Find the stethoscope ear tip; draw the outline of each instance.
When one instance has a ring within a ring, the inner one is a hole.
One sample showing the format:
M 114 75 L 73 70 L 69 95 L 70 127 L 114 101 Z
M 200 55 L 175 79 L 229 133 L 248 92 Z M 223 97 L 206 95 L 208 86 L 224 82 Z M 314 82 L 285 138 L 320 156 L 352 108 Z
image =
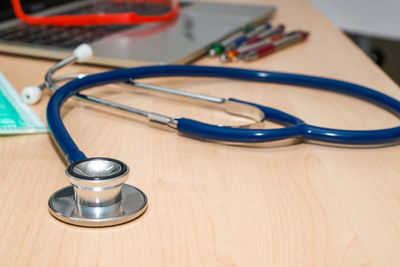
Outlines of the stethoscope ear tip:
M 73 54 L 76 58 L 78 62 L 83 62 L 89 60 L 93 55 L 93 50 L 91 46 L 85 43 L 80 45 L 74 49 Z
M 21 98 L 24 103 L 29 104 L 35 104 L 39 101 L 41 97 L 42 91 L 39 86 L 30 86 L 25 88 L 24 88 L 21 93 Z

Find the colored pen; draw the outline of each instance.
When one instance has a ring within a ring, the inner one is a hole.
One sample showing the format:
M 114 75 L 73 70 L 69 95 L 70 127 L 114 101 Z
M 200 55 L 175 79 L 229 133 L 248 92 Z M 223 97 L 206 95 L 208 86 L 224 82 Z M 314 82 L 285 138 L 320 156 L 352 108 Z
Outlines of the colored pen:
M 245 54 L 241 57 L 240 58 L 246 61 L 250 61 L 255 60 L 270 54 L 278 50 L 288 46 L 299 42 L 304 40 L 308 37 L 309 33 L 308 32 L 300 31 L 294 31 L 285 35 L 280 39 L 264 46 L 255 49 Z
M 252 25 L 246 25 L 246 26 L 235 32 L 231 35 L 221 41 L 220 43 L 211 45 L 209 49 L 208 54 L 210 56 L 216 56 L 220 54 L 225 50 L 225 46 L 226 46 L 231 43 L 235 40 L 242 37 L 243 36 L 254 29 L 254 26 Z
M 271 28 L 265 31 L 261 32 L 257 35 L 249 39 L 244 43 L 246 44 L 250 44 L 261 41 L 262 40 L 271 36 L 272 36 L 283 33 L 285 29 L 285 26 L 281 24 L 276 27 Z
M 225 63 L 228 62 L 232 61 L 239 56 L 252 50 L 269 44 L 273 41 L 275 41 L 282 38 L 282 32 L 284 31 L 284 27 L 285 26 L 281 25 L 272 29 L 262 33 L 269 33 L 267 34 L 263 34 L 263 39 L 255 39 L 259 41 L 253 42 L 249 42 L 249 44 L 246 40 L 245 44 L 239 47 L 235 50 L 231 50 L 220 56 L 220 60 Z M 257 37 L 257 36 L 253 38 L 248 40 L 249 41 L 259 37 Z M 266 37 L 270 37 L 268 38 L 266 40 Z
M 256 36 L 260 33 L 271 28 L 271 25 L 269 24 L 266 24 L 258 26 L 246 34 L 236 39 L 227 45 L 225 46 L 224 51 L 229 51 L 234 49 L 240 46 L 249 39 L 250 39 Z

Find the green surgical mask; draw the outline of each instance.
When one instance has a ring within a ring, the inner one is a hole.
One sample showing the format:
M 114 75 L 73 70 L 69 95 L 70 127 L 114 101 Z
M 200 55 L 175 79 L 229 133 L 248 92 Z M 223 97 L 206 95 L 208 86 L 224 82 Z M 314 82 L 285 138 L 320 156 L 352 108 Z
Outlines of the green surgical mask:
M 8 81 L 0 71 L 0 135 L 28 134 L 43 133 L 47 132 L 47 128 L 43 123 L 36 115 L 26 104 L 21 101 L 19 96 L 15 89 Z

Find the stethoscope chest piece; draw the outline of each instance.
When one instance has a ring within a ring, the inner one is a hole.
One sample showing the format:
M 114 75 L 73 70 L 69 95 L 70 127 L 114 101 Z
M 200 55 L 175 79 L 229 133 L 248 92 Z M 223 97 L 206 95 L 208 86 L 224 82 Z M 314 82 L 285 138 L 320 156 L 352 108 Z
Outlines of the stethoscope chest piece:
M 147 197 L 142 191 L 135 187 L 124 183 L 127 179 L 127 175 L 129 171 L 127 165 L 120 161 L 108 158 L 89 158 L 71 164 L 65 171 L 72 185 L 63 188 L 54 193 L 50 198 L 48 203 L 50 212 L 53 216 L 62 221 L 74 225 L 90 227 L 99 227 L 117 225 L 130 221 L 138 217 L 145 212 L 147 205 Z

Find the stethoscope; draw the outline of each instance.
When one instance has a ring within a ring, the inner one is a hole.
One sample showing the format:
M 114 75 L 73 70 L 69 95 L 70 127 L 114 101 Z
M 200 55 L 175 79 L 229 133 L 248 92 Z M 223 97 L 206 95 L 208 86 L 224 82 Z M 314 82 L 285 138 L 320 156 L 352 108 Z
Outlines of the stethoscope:
M 72 185 L 61 189 L 52 195 L 49 200 L 49 209 L 52 215 L 67 223 L 84 226 L 106 226 L 124 223 L 140 216 L 147 209 L 147 199 L 144 193 L 135 187 L 125 184 L 128 167 L 121 161 L 109 158 L 87 158 L 74 142 L 63 124 L 60 113 L 61 106 L 69 98 L 73 96 L 84 100 L 130 112 L 146 117 L 151 121 L 163 124 L 186 136 L 198 139 L 236 143 L 255 143 L 275 141 L 291 138 L 298 138 L 305 141 L 314 141 L 337 144 L 356 145 L 376 145 L 396 142 L 400 140 L 400 127 L 375 130 L 346 130 L 327 128 L 310 125 L 297 117 L 273 108 L 232 98 L 228 99 L 185 92 L 157 86 L 137 83 L 137 79 L 146 78 L 180 76 L 212 77 L 293 85 L 320 89 L 344 94 L 359 98 L 377 105 L 396 115 L 400 115 L 400 101 L 372 89 L 351 83 L 332 79 L 296 74 L 234 68 L 180 65 L 150 66 L 116 70 L 90 75 L 64 76 L 65 79 L 77 78 L 58 88 L 54 88 L 54 82 L 62 79 L 51 78 L 54 71 L 75 60 L 82 61 L 90 56 L 90 52 L 81 54 L 75 51 L 74 55 L 56 64 L 46 75 L 46 81 L 40 88 L 49 87 L 55 89 L 47 107 L 47 121 L 51 134 L 70 164 L 65 171 Z M 268 120 L 279 124 L 284 128 L 268 129 L 251 129 L 252 124 L 238 127 L 213 125 L 186 118 L 174 118 L 125 106 L 102 99 L 84 95 L 82 91 L 93 87 L 120 82 L 149 89 L 224 105 L 227 112 L 254 120 L 257 123 Z M 90 51 L 85 46 L 82 51 Z

